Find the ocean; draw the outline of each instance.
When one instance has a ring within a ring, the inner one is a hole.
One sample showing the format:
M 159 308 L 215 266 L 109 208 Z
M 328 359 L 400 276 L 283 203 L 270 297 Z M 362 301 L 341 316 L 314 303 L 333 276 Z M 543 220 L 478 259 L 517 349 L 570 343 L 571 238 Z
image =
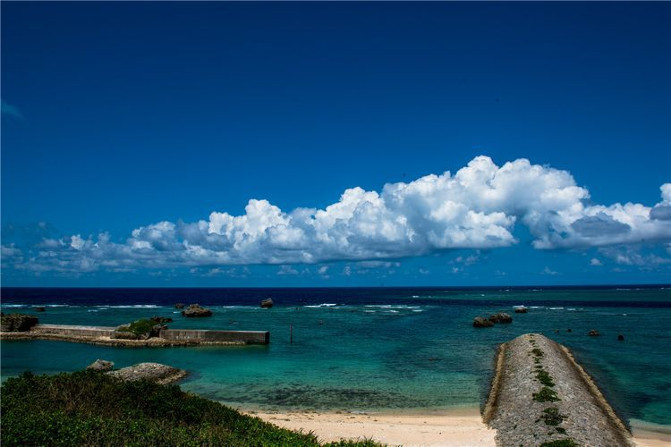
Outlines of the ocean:
M 82 369 L 98 358 L 114 361 L 118 368 L 145 361 L 165 363 L 191 372 L 181 386 L 186 390 L 243 409 L 375 412 L 432 411 L 479 407 L 486 398 L 493 371 L 497 345 L 526 332 L 539 332 L 569 347 L 595 380 L 621 417 L 631 424 L 658 424 L 668 430 L 671 422 L 671 286 L 623 287 L 521 288 L 405 288 L 163 289 L 2 288 L 2 312 L 28 312 L 38 316 L 41 323 L 113 326 L 152 316 L 174 317 L 171 328 L 271 331 L 269 346 L 165 348 L 118 348 L 52 341 L 3 341 L 1 348 L 1 374 L 3 380 L 27 370 L 47 374 Z M 472 328 L 472 318 L 500 311 L 511 313 L 514 322 L 487 328 Z M 185 319 L 173 305 L 198 303 L 214 310 L 211 318 Z M 272 297 L 275 307 L 261 310 L 259 302 Z M 513 314 L 516 305 L 528 306 L 528 314 Z M 46 306 L 46 312 L 34 313 L 32 306 Z M 598 329 L 600 337 L 587 336 L 591 329 Z

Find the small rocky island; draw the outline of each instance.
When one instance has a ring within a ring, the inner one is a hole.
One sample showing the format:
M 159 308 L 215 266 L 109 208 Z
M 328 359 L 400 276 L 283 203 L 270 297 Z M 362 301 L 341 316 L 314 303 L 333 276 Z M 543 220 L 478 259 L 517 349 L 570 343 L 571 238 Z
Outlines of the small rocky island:
M 192 318 L 203 317 L 208 317 L 212 316 L 212 311 L 209 309 L 201 307 L 199 304 L 191 304 L 181 312 L 184 317 Z

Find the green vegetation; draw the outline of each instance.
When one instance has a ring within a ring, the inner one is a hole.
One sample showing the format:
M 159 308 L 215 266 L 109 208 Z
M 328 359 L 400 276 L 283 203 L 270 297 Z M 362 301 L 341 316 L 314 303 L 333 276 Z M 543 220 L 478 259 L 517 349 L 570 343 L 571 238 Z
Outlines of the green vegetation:
M 539 369 L 536 373 L 536 378 L 544 385 L 548 387 L 554 387 L 555 385 L 552 378 L 547 371 L 543 370 L 544 369 Z
M 576 443 L 573 439 L 567 438 L 568 439 L 564 439 L 546 442 L 540 445 L 540 447 L 580 447 L 580 444 Z
M 137 336 L 141 336 L 149 334 L 153 334 L 154 328 L 157 324 L 156 322 L 148 319 L 141 319 L 133 322 L 128 326 L 124 326 L 117 328 L 117 331 L 122 332 L 128 332 L 132 333 Z
M 533 355 L 537 357 L 543 357 L 544 354 L 542 350 L 538 348 L 534 348 L 532 351 Z
M 556 427 L 556 431 L 561 434 L 566 434 L 566 430 L 564 428 L 560 427 Z
M 556 426 L 563 422 L 564 416 L 560 414 L 558 407 L 549 407 L 543 410 L 543 414 L 541 417 L 544 421 L 546 425 Z
M 533 400 L 540 402 L 552 402 L 561 400 L 558 397 L 556 392 L 547 386 L 543 386 L 539 392 L 532 394 Z
M 314 434 L 299 433 L 276 427 L 257 418 L 247 416 L 216 402 L 183 392 L 177 385 L 166 386 L 144 381 L 124 382 L 95 371 L 81 371 L 75 373 L 50 376 L 36 376 L 28 372 L 17 378 L 9 378 L 2 386 L 1 414 L 2 420 L 0 431 L 3 447 L 33 445 L 68 446 L 78 445 L 173 446 L 276 446 L 280 445 L 303 446 L 320 446 Z M 370 447 L 379 445 L 371 441 L 355 442 L 342 441 L 327 445 L 335 447 L 355 446 Z

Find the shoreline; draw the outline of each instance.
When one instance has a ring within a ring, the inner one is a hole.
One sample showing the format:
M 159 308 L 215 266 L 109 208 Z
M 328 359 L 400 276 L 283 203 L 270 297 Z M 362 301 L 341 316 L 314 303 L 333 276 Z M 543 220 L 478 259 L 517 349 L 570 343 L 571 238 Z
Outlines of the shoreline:
M 323 442 L 337 441 L 341 439 L 352 440 L 372 439 L 390 446 L 402 445 L 406 447 L 419 446 L 463 447 L 495 447 L 496 430 L 486 425 L 477 407 L 458 407 L 454 409 L 364 412 L 292 410 L 288 411 L 253 410 L 242 408 L 235 408 L 241 412 L 281 427 L 306 432 L 313 432 Z M 667 447 L 671 441 L 671 427 L 661 426 L 654 424 L 633 424 L 633 443 L 639 447 Z
M 428 411 L 410 410 L 406 412 L 363 412 L 261 411 L 237 409 L 245 414 L 256 417 L 280 427 L 314 433 L 321 442 L 336 442 L 342 439 L 349 440 L 359 440 L 370 439 L 390 446 L 401 445 L 406 446 L 484 447 L 495 446 L 494 439 L 496 431 L 486 426 L 483 421 L 478 408 L 470 407 L 459 407 L 452 410 L 444 410 Z

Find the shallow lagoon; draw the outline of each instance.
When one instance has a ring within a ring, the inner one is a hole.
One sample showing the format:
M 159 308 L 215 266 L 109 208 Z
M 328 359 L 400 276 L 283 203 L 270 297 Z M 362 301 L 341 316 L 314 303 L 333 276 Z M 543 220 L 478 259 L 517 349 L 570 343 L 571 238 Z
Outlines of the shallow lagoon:
M 152 315 L 173 316 L 172 328 L 192 328 L 270 330 L 270 346 L 167 348 L 116 348 L 51 341 L 15 341 L 2 343 L 2 379 L 29 369 L 40 374 L 77 370 L 99 358 L 115 361 L 117 368 L 143 361 L 166 363 L 192 372 L 182 388 L 235 406 L 248 408 L 371 411 L 428 410 L 480 406 L 488 389 L 496 345 L 525 332 L 539 332 L 570 347 L 623 417 L 671 426 L 671 356 L 667 355 L 671 339 L 671 290 L 666 288 L 614 289 L 513 289 L 509 290 L 387 289 L 141 289 L 76 290 L 68 289 L 3 289 L 3 311 L 29 311 L 31 305 L 47 305 L 47 312 L 37 314 L 42 323 L 115 325 Z M 483 329 L 471 327 L 473 317 L 503 310 L 513 315 L 514 323 Z M 177 302 L 207 304 L 215 313 L 210 319 L 184 319 L 172 305 Z M 260 309 L 257 302 L 271 295 L 277 304 L 271 309 Z M 528 314 L 512 314 L 513 306 L 523 304 L 529 307 Z M 601 337 L 587 337 L 588 330 L 595 328 L 601 332 Z M 626 337 L 624 342 L 616 340 L 618 333 Z M 293 344 L 289 341 L 293 325 Z

